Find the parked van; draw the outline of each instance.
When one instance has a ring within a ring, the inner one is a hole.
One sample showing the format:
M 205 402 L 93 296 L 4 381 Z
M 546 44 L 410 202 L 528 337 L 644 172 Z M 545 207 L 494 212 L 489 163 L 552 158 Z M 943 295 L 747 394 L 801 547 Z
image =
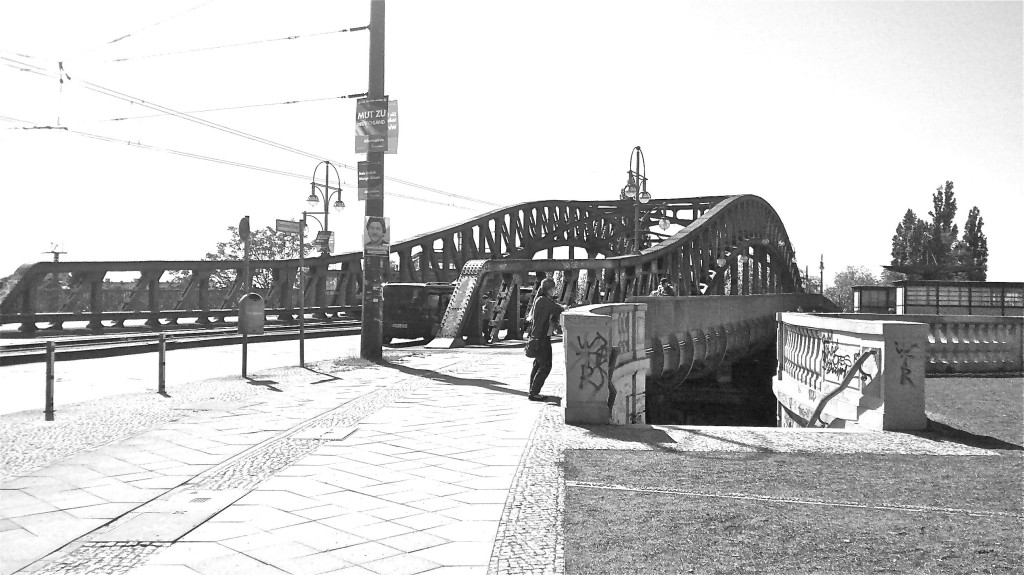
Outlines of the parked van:
M 427 341 L 432 340 L 438 332 L 445 312 L 455 287 L 447 283 L 388 283 L 383 285 L 383 343 L 388 344 L 394 338 L 414 339 L 421 338 Z

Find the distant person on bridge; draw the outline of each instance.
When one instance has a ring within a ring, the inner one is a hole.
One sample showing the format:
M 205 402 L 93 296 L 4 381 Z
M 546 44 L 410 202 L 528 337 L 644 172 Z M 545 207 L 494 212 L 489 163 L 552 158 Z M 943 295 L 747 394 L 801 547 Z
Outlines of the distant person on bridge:
M 538 295 L 533 304 L 532 323 L 530 337 L 539 340 L 540 344 L 538 353 L 534 360 L 530 378 L 529 401 L 544 401 L 547 397 L 540 395 L 540 391 L 552 368 L 552 350 L 550 337 L 554 330 L 557 321 L 564 308 L 551 297 L 556 285 L 552 278 L 545 278 L 541 284 Z
M 481 320 L 482 326 L 482 338 L 485 343 L 489 343 L 492 327 L 492 321 L 496 302 L 494 293 L 492 291 L 483 295 L 482 316 Z
M 670 284 L 668 278 L 661 278 L 659 287 L 656 290 L 652 291 L 650 295 L 653 296 L 676 296 L 674 289 Z

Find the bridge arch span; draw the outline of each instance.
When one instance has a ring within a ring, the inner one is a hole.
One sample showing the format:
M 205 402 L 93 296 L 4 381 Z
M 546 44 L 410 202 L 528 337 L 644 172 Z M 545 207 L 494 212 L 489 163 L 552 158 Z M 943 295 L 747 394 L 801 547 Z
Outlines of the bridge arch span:
M 748 295 L 802 292 L 793 248 L 781 218 L 767 201 L 755 195 L 740 195 L 723 199 L 684 226 L 680 231 L 639 252 L 598 259 L 576 260 L 531 260 L 510 258 L 466 262 L 440 332 L 438 346 L 461 336 L 467 320 L 477 305 L 479 288 L 488 283 L 488 276 L 501 278 L 500 285 L 521 284 L 530 272 L 563 273 L 559 296 L 563 303 L 623 303 L 627 298 L 648 295 L 657 288 L 661 279 L 668 279 L 680 296 L 714 295 Z

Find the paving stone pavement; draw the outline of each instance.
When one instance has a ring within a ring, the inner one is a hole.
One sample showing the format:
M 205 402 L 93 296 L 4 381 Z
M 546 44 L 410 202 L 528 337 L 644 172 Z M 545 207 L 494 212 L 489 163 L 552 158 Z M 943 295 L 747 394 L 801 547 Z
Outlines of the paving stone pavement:
M 4 468 L 0 485 L 0 573 L 136 573 L 140 574 L 307 573 L 387 574 L 564 573 L 563 519 L 565 485 L 561 463 L 565 449 L 635 449 L 930 453 L 938 455 L 982 455 L 990 452 L 912 435 L 674 426 L 584 427 L 564 426 L 561 405 L 526 401 L 529 363 L 518 348 L 469 349 L 389 352 L 385 365 L 323 362 L 306 369 L 288 368 L 258 373 L 252 381 L 228 378 L 199 382 L 168 397 L 133 395 L 64 409 L 57 424 L 43 425 L 20 414 L 0 418 Z M 543 393 L 563 397 L 565 377 L 561 346 L 555 345 L 554 368 Z
M 509 487 L 540 411 L 557 407 L 526 401 L 529 361 L 517 350 L 405 353 L 383 366 L 318 365 L 316 370 L 284 369 L 257 374 L 254 382 L 221 380 L 203 383 L 172 398 L 132 396 L 64 409 L 57 424 L 41 424 L 20 414 L 3 418 L 2 572 L 77 573 L 203 573 L 248 572 L 442 573 L 486 572 Z M 551 380 L 562 377 L 557 366 Z

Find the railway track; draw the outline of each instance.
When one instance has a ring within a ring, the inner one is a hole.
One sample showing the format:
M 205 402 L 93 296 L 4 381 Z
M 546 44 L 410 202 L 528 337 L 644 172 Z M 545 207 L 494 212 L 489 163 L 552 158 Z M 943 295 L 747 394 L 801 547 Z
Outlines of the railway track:
M 153 352 L 157 351 L 161 334 L 165 337 L 167 350 L 240 344 L 242 339 L 235 326 L 221 328 L 185 329 L 140 332 L 128 331 L 116 334 L 92 335 L 65 335 L 22 341 L 15 339 L 0 339 L 0 366 L 15 365 L 46 361 L 46 343 L 51 340 L 55 345 L 55 353 L 58 359 L 67 360 L 117 356 Z M 331 321 L 307 321 L 304 327 L 306 339 L 359 334 L 361 329 L 359 319 Z M 266 325 L 262 335 L 252 335 L 248 337 L 250 343 L 292 340 L 299 338 L 298 324 L 276 325 Z

